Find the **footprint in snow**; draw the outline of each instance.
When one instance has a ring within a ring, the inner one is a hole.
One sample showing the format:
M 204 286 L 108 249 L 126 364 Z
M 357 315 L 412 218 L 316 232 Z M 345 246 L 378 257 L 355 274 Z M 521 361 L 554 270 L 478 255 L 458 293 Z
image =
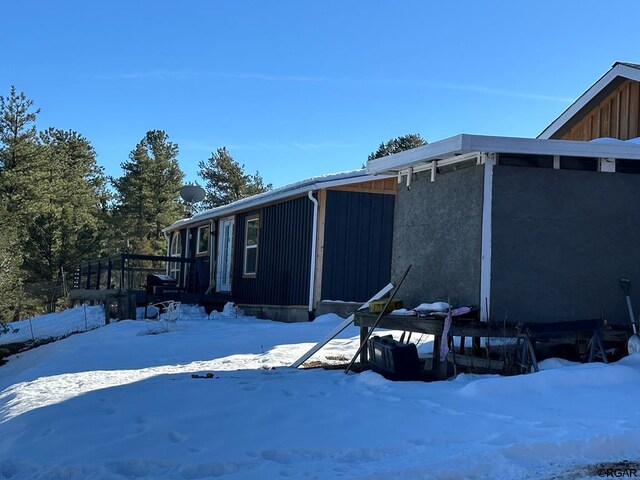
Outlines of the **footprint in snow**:
M 141 415 L 139 415 L 134 418 L 134 422 L 137 424 L 143 424 L 148 422 L 147 418 Z
M 172 431 L 173 432 L 169 432 L 168 436 L 170 441 L 174 443 L 179 443 L 183 442 L 186 438 L 184 434 L 180 432 Z

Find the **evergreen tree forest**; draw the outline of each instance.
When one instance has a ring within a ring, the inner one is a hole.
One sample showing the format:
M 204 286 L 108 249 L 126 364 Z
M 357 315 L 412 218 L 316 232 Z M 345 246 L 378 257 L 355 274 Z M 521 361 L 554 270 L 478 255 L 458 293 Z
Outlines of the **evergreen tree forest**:
M 188 207 L 178 196 L 185 177 L 178 164 L 179 148 L 163 130 L 149 130 L 132 149 L 128 158 L 121 162 L 122 175 L 116 178 L 107 177 L 89 140 L 78 132 L 50 127 L 39 129 L 37 125 L 39 110 L 31 99 L 12 86 L 6 97 L 0 92 L 0 243 L 0 324 L 66 308 L 65 295 L 77 266 L 86 261 L 126 252 L 165 256 L 166 244 L 161 229 L 188 215 Z M 199 174 L 206 185 L 205 208 L 221 205 L 272 188 L 258 175 L 245 174 L 243 165 L 237 164 L 223 146 L 201 163 Z

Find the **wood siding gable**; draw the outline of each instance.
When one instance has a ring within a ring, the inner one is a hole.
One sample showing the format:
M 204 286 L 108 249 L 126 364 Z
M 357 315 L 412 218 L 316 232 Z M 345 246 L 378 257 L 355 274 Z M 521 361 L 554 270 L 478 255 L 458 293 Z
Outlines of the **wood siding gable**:
M 555 139 L 588 141 L 596 138 L 609 137 L 624 140 L 640 136 L 640 82 L 627 79 L 620 85 L 602 99 L 596 99 L 596 104 L 580 112 L 567 123 L 568 129 L 561 129 L 551 137 Z

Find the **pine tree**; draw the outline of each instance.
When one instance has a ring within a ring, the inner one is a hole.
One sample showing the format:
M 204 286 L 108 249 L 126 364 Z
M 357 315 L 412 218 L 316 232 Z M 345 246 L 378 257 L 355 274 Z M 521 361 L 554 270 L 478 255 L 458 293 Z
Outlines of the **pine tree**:
M 22 226 L 31 213 L 30 206 L 36 194 L 37 183 L 37 175 L 39 167 L 38 146 L 35 122 L 39 109 L 33 109 L 33 101 L 27 98 L 24 93 L 20 93 L 12 86 L 8 97 L 0 97 L 0 204 L 4 205 L 7 211 L 15 215 L 14 220 Z
M 14 320 L 18 318 L 23 307 L 25 271 L 23 269 L 23 242 L 27 235 L 28 226 L 32 220 L 37 200 L 38 175 L 40 162 L 35 122 L 39 110 L 33 108 L 33 101 L 27 98 L 23 92 L 19 94 L 13 85 L 7 97 L 0 96 L 0 225 L 0 266 L 2 270 L 0 282 L 0 322 Z
M 30 296 L 40 299 L 48 311 L 53 311 L 63 290 L 61 286 L 63 273 L 71 271 L 84 260 L 98 256 L 102 253 L 101 238 L 104 228 L 104 211 L 107 199 L 106 182 L 102 169 L 97 166 L 94 148 L 86 139 L 76 132 L 59 130 L 52 128 L 40 133 L 40 154 L 43 158 L 40 171 L 38 200 L 32 220 L 27 227 L 27 235 L 24 241 L 24 269 L 27 274 L 26 287 Z
M 408 134 L 390 140 L 387 142 L 381 143 L 377 150 L 368 155 L 368 160 L 372 160 L 421 146 L 426 145 L 427 141 L 422 138 L 419 134 Z
M 148 132 L 129 155 L 129 160 L 121 164 L 124 173 L 122 177 L 112 180 L 117 193 L 117 205 L 114 220 L 121 226 L 122 240 L 122 247 L 129 245 L 133 252 L 151 254 L 165 254 L 165 239 L 160 235 L 163 228 L 186 215 L 185 205 L 179 200 L 179 193 L 184 175 L 177 162 L 178 145 L 170 141 L 167 134 L 160 130 L 153 130 Z
M 203 203 L 206 209 L 228 204 L 245 197 L 251 196 L 272 189 L 272 184 L 265 184 L 258 171 L 254 174 L 245 174 L 244 165 L 241 165 L 232 158 L 225 146 L 217 149 L 206 161 L 200 161 L 198 174 L 205 182 L 206 197 Z

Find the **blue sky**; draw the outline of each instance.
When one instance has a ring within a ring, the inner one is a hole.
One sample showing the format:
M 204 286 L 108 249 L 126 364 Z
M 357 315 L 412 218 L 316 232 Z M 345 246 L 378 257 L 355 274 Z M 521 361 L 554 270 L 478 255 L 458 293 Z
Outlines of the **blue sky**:
M 35 101 L 40 110 L 37 128 L 54 127 L 79 131 L 92 142 L 108 175 L 120 176 L 120 165 L 148 129 L 164 129 L 180 148 L 179 162 L 188 180 L 196 180 L 197 162 L 224 145 L 249 172 L 260 171 L 265 180 L 277 186 L 311 176 L 358 168 L 381 142 L 405 133 L 419 133 L 430 142 L 460 133 L 535 137 L 616 61 L 640 62 L 639 2 L 635 1 L 447 1 L 368 1 L 326 0 L 319 2 L 287 1 L 82 1 L 7 2 L 2 9 L 0 72 L 0 95 L 7 95 L 11 84 Z

